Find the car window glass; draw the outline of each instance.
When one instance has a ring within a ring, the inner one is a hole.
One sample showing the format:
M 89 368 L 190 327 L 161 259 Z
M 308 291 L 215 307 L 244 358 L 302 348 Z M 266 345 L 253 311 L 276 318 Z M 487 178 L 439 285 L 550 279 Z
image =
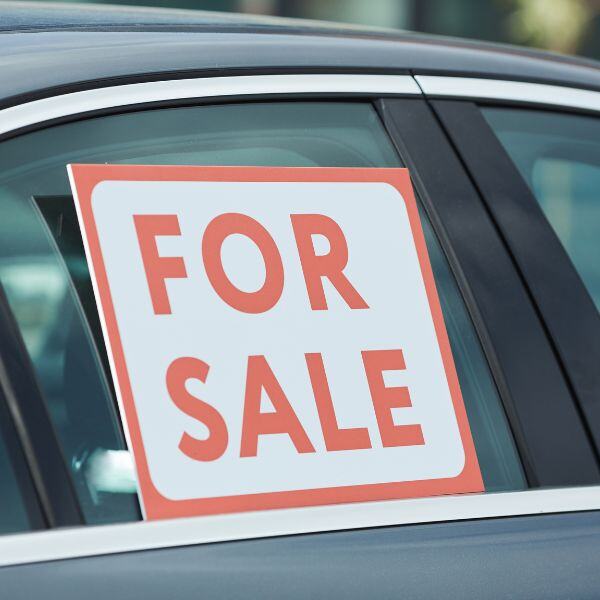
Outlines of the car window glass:
M 0 143 L 0 215 L 0 277 L 33 362 L 74 479 L 88 523 L 135 519 L 139 516 L 130 460 L 119 424 L 98 317 L 66 172 L 66 163 L 100 163 L 368 167 L 396 167 L 402 165 L 372 106 L 368 103 L 284 102 L 235 104 L 153 110 L 90 119 L 51 127 Z M 463 394 L 487 491 L 522 489 L 526 484 L 512 436 L 488 366 L 467 311 L 440 246 L 425 214 L 421 216 Z
M 515 109 L 484 108 L 482 112 L 533 192 L 548 220 L 561 241 L 598 308 L 600 308 L 600 262 L 598 258 L 600 251 L 600 119 L 585 116 Z

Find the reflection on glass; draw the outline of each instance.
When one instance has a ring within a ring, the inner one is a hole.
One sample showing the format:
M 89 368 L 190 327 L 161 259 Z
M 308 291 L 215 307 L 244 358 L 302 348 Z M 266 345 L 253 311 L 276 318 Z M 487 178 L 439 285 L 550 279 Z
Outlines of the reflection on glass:
M 506 150 L 527 182 L 581 277 L 596 305 L 600 310 L 600 119 L 585 116 L 515 109 L 493 109 L 483 109 L 483 113 Z

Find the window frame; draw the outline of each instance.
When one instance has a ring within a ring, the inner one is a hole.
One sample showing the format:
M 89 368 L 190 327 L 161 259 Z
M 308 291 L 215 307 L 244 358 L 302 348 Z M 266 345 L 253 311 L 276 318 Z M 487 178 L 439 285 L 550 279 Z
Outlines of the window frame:
M 24 492 L 25 507 L 34 528 L 75 526 L 83 524 L 83 517 L 67 465 L 52 423 L 31 361 L 19 328 L 16 322 L 3 289 L 0 284 L 0 402 L 4 403 L 6 408 L 5 416 L 10 418 L 7 427 L 12 427 L 17 437 L 21 456 L 16 459 L 26 463 L 28 473 L 19 474 Z M 13 453 L 18 451 L 13 445 Z
M 4 363 L 0 358 L 0 435 L 6 448 L 7 457 L 13 468 L 16 482 L 22 499 L 24 511 L 27 516 L 32 531 L 46 529 L 48 522 L 47 511 L 44 510 L 39 491 L 41 486 L 35 482 L 36 477 L 32 471 L 32 449 L 26 450 L 22 444 L 22 435 L 19 431 L 20 411 L 14 391 L 10 381 L 10 376 Z M 5 345 L 6 328 L 2 326 L 6 322 L 2 316 L 8 308 L 3 290 L 0 285 L 0 347 Z
M 516 108 L 564 114 L 600 117 L 600 92 L 568 88 L 551 95 L 559 87 L 520 83 L 515 89 L 513 82 L 496 82 L 485 98 L 451 99 L 432 100 L 432 105 L 451 139 L 493 218 L 525 282 L 545 327 L 585 426 L 587 436 L 595 450 L 596 461 L 600 460 L 600 359 L 600 315 L 583 281 L 528 185 L 484 117 L 479 107 Z M 443 89 L 429 83 L 430 93 L 437 96 Z M 458 77 L 452 84 L 457 88 L 461 85 Z M 466 86 L 462 92 L 473 90 Z M 495 88 L 497 98 L 492 97 Z
M 507 354 L 497 352 L 497 330 L 492 331 L 482 317 L 481 307 L 486 295 L 484 283 L 467 284 L 467 278 L 477 269 L 464 269 L 464 262 L 475 258 L 467 235 L 457 227 L 458 221 L 450 219 L 452 227 L 446 222 L 453 212 L 448 201 L 444 206 L 439 177 L 435 187 L 422 181 L 431 175 L 436 163 L 423 155 L 437 155 L 437 148 L 448 163 L 443 169 L 470 197 L 463 214 L 481 219 L 482 204 L 464 173 L 452 173 L 460 165 L 414 79 L 407 75 L 300 74 L 296 75 L 255 75 L 155 81 L 92 89 L 49 97 L 0 110 L 0 141 L 19 134 L 63 122 L 133 110 L 249 100 L 293 100 L 297 99 L 370 100 L 378 109 L 391 139 L 412 171 L 413 179 L 461 289 L 466 306 L 473 319 L 506 410 L 514 437 L 525 420 L 529 427 L 523 429 L 532 440 L 521 437 L 521 456 L 531 485 L 543 482 L 536 473 L 540 466 L 522 453 L 533 443 L 540 445 L 547 435 L 527 406 L 518 414 L 510 408 L 523 403 L 523 389 L 516 395 L 511 372 L 502 364 Z M 362 527 L 539 513 L 551 510 L 558 512 L 587 509 L 600 509 L 600 487 L 577 490 L 546 490 L 541 494 L 532 491 L 394 501 L 329 507 L 331 514 L 350 515 L 341 530 Z M 205 541 L 231 539 L 227 523 L 218 517 L 201 517 L 193 535 Z M 270 524 L 274 514 L 271 510 L 266 517 L 245 515 L 254 538 L 277 535 Z M 418 142 L 414 125 L 412 132 L 405 120 L 402 126 L 397 119 L 411 104 L 420 112 L 419 124 L 427 131 Z M 293 509 L 307 512 L 305 531 L 323 531 L 325 527 L 319 516 L 321 508 L 314 512 L 309 509 Z M 511 270 L 512 285 L 519 289 L 518 275 L 505 250 L 503 259 L 506 269 Z M 139 523 L 103 526 L 104 530 L 137 527 Z M 532 309 L 529 298 L 520 295 L 526 317 Z M 487 227 L 495 241 L 494 251 L 499 253 L 501 245 L 496 231 Z M 390 506 L 383 523 L 377 515 L 384 505 Z M 206 527 L 216 527 L 210 539 L 200 532 Z M 416 147 L 405 153 L 404 139 Z M 541 346 L 550 344 L 544 335 L 537 343 Z M 557 365 L 551 365 L 552 372 L 561 377 Z M 50 489 L 59 484 L 56 479 L 45 486 Z M 478 256 L 481 265 L 489 253 Z M 27 421 L 27 429 L 31 431 L 34 423 Z M 560 401 L 573 404 L 569 396 Z M 554 458 L 546 453 L 547 463 Z M 6 541 L 0 538 L 0 549 Z M 84 529 L 99 529 L 90 525 Z
M 491 367 L 531 486 L 585 485 L 600 482 L 600 475 L 594 454 L 587 441 L 585 430 L 547 336 L 526 288 L 503 241 L 480 196 L 440 124 L 425 102 L 382 100 L 382 113 L 399 146 L 400 152 L 412 172 L 415 185 L 442 240 L 446 238 L 446 250 Z M 514 350 L 515 346 L 528 349 L 530 356 L 526 364 Z M 563 446 L 547 443 L 553 439 L 565 440 Z M 464 127 L 470 131 L 470 121 Z

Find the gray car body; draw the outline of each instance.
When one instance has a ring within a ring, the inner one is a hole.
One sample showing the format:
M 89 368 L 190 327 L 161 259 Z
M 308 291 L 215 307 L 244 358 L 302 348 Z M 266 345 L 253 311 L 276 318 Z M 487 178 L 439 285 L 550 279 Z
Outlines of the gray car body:
M 396 527 L 223 543 L 67 560 L 0 569 L 0 589 L 4 598 L 48 598 L 102 600 L 227 598 L 231 599 L 266 598 L 343 598 L 347 600 L 414 598 L 450 598 L 597 599 L 600 588 L 598 561 L 600 542 L 600 515 L 596 512 L 539 516 Z
M 175 598 L 305 598 L 310 597 L 447 598 L 597 598 L 600 594 L 600 512 L 520 517 L 369 529 L 212 544 L 73 559 L 0 568 L 0 596 L 7 598 Z M 344 72 L 450 74 L 504 78 L 600 89 L 600 70 L 593 62 L 498 46 L 392 32 L 263 19 L 171 11 L 143 11 L 126 9 L 28 7 L 14 3 L 0 3 L 0 107 L 61 93 L 128 82 L 228 73 Z

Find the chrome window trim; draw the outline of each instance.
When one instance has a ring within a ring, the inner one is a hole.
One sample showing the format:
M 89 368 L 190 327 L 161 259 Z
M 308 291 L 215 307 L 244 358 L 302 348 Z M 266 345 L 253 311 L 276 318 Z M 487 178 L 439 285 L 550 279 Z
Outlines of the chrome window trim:
M 413 78 L 407 75 L 317 74 L 284 74 L 280 75 L 264 75 L 212 77 L 148 82 L 113 86 L 75 92 L 54 96 L 17 105 L 0 110 L 0 135 L 53 120 L 96 111 L 142 104 L 175 100 L 243 96 L 293 94 L 353 94 L 377 96 L 382 95 L 422 95 L 421 91 Z
M 231 541 L 320 532 L 339 531 L 366 528 L 499 517 L 600 510 L 600 486 L 578 488 L 544 489 L 515 492 L 431 497 L 418 499 L 386 501 L 264 511 L 157 521 L 146 521 L 124 524 L 96 526 L 18 534 L 0 537 L 0 566 L 6 566 L 85 557 Z
M 446 76 L 434 76 L 416 75 L 415 79 L 426 96 L 437 97 L 464 98 L 532 103 L 560 107 L 565 107 L 593 111 L 600 111 L 600 92 L 589 90 L 564 86 L 516 81 L 476 78 L 470 78 Z

